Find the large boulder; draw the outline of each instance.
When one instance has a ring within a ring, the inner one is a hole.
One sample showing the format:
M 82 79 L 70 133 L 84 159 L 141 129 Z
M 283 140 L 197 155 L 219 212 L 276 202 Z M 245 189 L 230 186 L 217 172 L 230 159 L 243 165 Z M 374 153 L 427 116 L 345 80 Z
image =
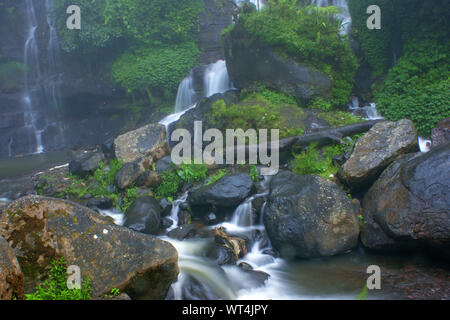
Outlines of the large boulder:
M 152 197 L 148 196 L 144 196 L 139 198 L 133 202 L 126 212 L 125 217 L 124 226 L 128 227 L 133 230 L 144 233 L 149 234 L 155 234 L 159 231 L 162 208 L 157 200 Z
M 130 186 L 137 181 L 140 176 L 144 173 L 146 169 L 142 163 L 135 161 L 137 162 L 132 162 L 126 163 L 122 166 L 116 174 L 115 179 L 115 183 L 118 188 L 123 190 Z
M 387 166 L 404 154 L 412 152 L 418 151 L 418 135 L 413 123 L 409 120 L 401 120 L 397 122 L 386 121 L 377 123 L 361 138 L 357 142 L 353 152 L 348 161 L 342 166 L 338 172 L 338 178 L 353 190 L 368 187 L 374 182 Z
M 236 24 L 233 30 L 224 36 L 224 51 L 226 59 L 228 72 L 233 83 L 236 88 L 241 89 L 251 86 L 256 82 L 260 83 L 267 87 L 280 91 L 294 97 L 303 102 L 309 101 L 315 96 L 320 96 L 327 97 L 331 91 L 331 79 L 326 75 L 317 71 L 310 67 L 296 62 L 291 59 L 277 55 L 271 48 L 259 42 L 251 36 L 241 24 Z
M 6 240 L 0 237 L 0 300 L 11 300 L 15 298 L 22 299 L 24 296 L 24 277 L 19 264 L 13 250 L 11 249 Z
M 166 138 L 166 128 L 162 125 L 152 123 L 119 136 L 114 141 L 114 149 L 116 158 L 121 160 L 126 163 L 136 161 L 142 159 L 151 159 L 155 161 L 160 159 L 169 153 L 169 150 Z
M 246 199 L 254 190 L 253 182 L 249 175 L 242 173 L 243 174 L 228 175 L 223 177 L 211 185 L 205 185 L 196 189 L 189 194 L 188 201 L 193 206 L 206 206 L 210 205 L 220 207 L 236 207 Z
M 365 196 L 362 205 L 365 224 L 362 233 L 362 241 L 365 246 L 372 249 L 391 250 L 423 246 L 436 249 L 450 259 L 450 142 L 433 149 L 425 154 L 410 154 L 404 156 L 387 168 Z
M 79 156 L 75 159 L 71 161 L 69 165 L 69 169 L 70 173 L 83 177 L 89 174 L 94 172 L 98 167 L 99 169 L 100 164 L 104 159 L 104 154 L 100 151 L 95 152 L 90 152 L 83 154 Z
M 335 184 L 321 177 L 309 175 L 302 176 L 286 171 L 282 171 L 272 178 L 270 185 L 270 195 L 263 212 L 263 221 L 273 246 L 282 256 L 287 257 L 311 258 L 336 255 L 355 248 L 358 244 L 359 230 L 359 222 L 351 202 L 345 193 Z
M 52 260 L 64 257 L 69 265 L 78 265 L 83 277 L 90 276 L 93 293 L 93 298 L 102 297 L 114 287 L 136 299 L 161 299 L 166 295 L 170 285 L 178 275 L 177 252 L 173 246 L 152 236 L 136 232 L 124 227 L 118 226 L 96 212 L 72 202 L 37 196 L 28 196 L 20 199 L 8 205 L 0 218 L 0 236 L 4 237 L 15 251 L 25 277 L 25 292 L 32 292 L 41 278 L 47 276 Z

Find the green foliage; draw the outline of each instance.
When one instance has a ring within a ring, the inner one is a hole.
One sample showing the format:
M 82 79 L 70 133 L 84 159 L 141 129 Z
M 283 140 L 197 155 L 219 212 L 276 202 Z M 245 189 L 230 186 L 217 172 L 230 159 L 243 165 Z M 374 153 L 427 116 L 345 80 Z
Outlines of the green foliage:
M 280 129 L 280 138 L 299 135 L 303 134 L 303 130 L 288 122 L 286 118 L 282 115 L 284 109 L 293 110 L 297 118 L 301 116 L 303 112 L 296 104 L 294 99 L 285 95 L 274 92 L 265 88 L 260 87 L 257 91 L 243 91 L 240 103 L 227 106 L 224 100 L 219 100 L 214 103 L 212 107 L 210 126 L 223 131 L 227 129 L 241 129 L 245 131 L 249 129 Z
M 176 171 L 178 176 L 184 181 L 189 183 L 193 183 L 201 181 L 205 179 L 207 175 L 207 169 L 205 165 L 206 164 L 200 164 L 182 163 L 178 169 Z
M 205 164 L 182 163 L 179 167 L 171 171 L 166 171 L 162 173 L 162 183 L 156 188 L 155 192 L 156 198 L 169 198 L 175 196 L 181 187 L 182 183 L 195 183 L 206 179 L 207 175 L 207 169 Z
M 130 93 L 146 94 L 149 100 L 152 101 L 152 92 L 165 91 L 163 90 L 175 91 L 179 83 L 186 75 L 195 64 L 200 54 L 199 50 L 194 42 L 188 42 L 183 44 L 140 50 L 125 53 L 113 64 L 112 71 L 112 78 Z
M 358 300 L 367 300 L 368 293 L 368 289 L 367 285 L 365 285 L 361 292 L 358 294 L 357 299 Z
M 215 174 L 210 176 L 206 185 L 210 185 L 216 182 L 221 178 L 229 174 L 230 172 L 229 170 L 225 169 L 221 169 Z
M 296 155 L 294 153 L 294 159 L 292 162 L 292 171 L 300 175 L 305 175 L 309 174 L 322 176 L 323 178 L 330 179 L 331 175 L 335 176 L 340 167 L 333 163 L 333 157 L 345 154 L 347 151 L 352 150 L 357 140 L 362 135 L 356 135 L 352 137 L 352 141 L 344 140 L 343 144 L 323 147 L 320 151 L 317 147 L 317 144 L 312 144 L 304 151 Z
M 394 6 L 392 0 L 349 0 L 348 3 L 350 13 L 352 17 L 352 29 L 354 36 L 358 38 L 365 58 L 372 69 L 374 76 L 379 76 L 385 73 L 391 65 L 392 55 L 391 43 L 393 36 L 393 30 L 398 28 L 397 24 L 394 25 L 395 20 L 394 11 Z M 369 30 L 367 27 L 367 20 L 369 16 L 366 11 L 370 5 L 378 5 L 382 13 L 382 25 L 381 29 Z
M 449 54 L 450 50 L 448 22 L 445 17 L 449 17 L 450 11 L 449 6 L 440 6 L 438 1 L 434 0 L 425 2 L 413 0 L 407 2 L 398 0 L 396 1 L 403 6 L 400 23 L 404 26 L 402 35 L 403 45 L 403 53 L 395 67 L 390 70 L 381 86 L 375 90 L 375 98 L 379 111 L 388 119 L 395 121 L 405 118 L 413 121 L 420 135 L 428 137 L 433 126 L 442 119 L 450 116 L 450 81 L 449 74 L 450 58 Z
M 155 194 L 157 198 L 161 198 L 170 197 L 176 195 L 181 185 L 182 181 L 182 180 L 178 174 L 174 171 L 166 171 L 162 173 L 162 182 L 156 189 Z
M 120 295 L 120 290 L 116 288 L 112 288 L 108 294 L 105 294 L 105 298 L 116 297 Z
M 240 24 L 259 41 L 271 46 L 277 52 L 286 55 L 300 63 L 327 74 L 331 79 L 333 86 L 330 102 L 333 107 L 345 105 L 348 101 L 349 96 L 353 87 L 353 79 L 358 65 L 357 60 L 349 44 L 348 38 L 340 33 L 342 22 L 335 16 L 339 9 L 332 7 L 320 8 L 309 6 L 298 7 L 298 0 L 286 0 L 282 1 L 270 1 L 264 9 L 246 14 L 240 14 Z
M 342 111 L 330 111 L 332 112 L 319 113 L 318 118 L 322 119 L 328 122 L 331 126 L 335 128 L 343 126 L 358 123 L 366 121 L 360 117 L 352 115 L 351 113 Z
M 108 167 L 103 163 L 101 163 L 98 169 L 93 174 L 83 178 L 78 177 L 70 174 L 68 177 L 70 181 L 70 187 L 64 192 L 67 196 L 78 199 L 81 199 L 88 194 L 95 198 L 99 198 L 106 197 L 112 199 L 115 206 L 122 211 L 126 211 L 133 201 L 139 197 L 139 188 L 132 186 L 123 191 L 121 191 L 114 187 L 114 180 L 117 173 L 124 163 L 119 160 L 114 159 L 109 162 Z
M 259 173 L 257 168 L 256 165 L 250 165 L 249 170 L 249 175 L 251 178 L 253 182 L 257 182 L 259 179 Z
M 36 292 L 32 294 L 26 294 L 26 300 L 91 300 L 91 285 L 89 277 L 85 278 L 80 289 L 67 289 L 67 282 L 68 277 L 67 272 L 67 265 L 65 260 L 62 256 L 59 260 L 52 261 L 52 266 L 49 273 L 49 279 L 37 287 Z
M 91 52 L 96 49 L 110 47 L 118 40 L 126 41 L 135 46 L 157 46 L 169 43 L 173 44 L 188 41 L 193 41 L 195 32 L 198 27 L 198 16 L 203 10 L 203 1 L 198 0 L 97 0 L 54 0 L 53 14 L 57 19 L 57 27 L 62 43 L 62 48 L 68 52 L 80 51 L 85 52 Z M 82 15 L 82 28 L 78 31 L 68 30 L 66 26 L 67 15 L 65 11 L 69 5 L 79 5 Z

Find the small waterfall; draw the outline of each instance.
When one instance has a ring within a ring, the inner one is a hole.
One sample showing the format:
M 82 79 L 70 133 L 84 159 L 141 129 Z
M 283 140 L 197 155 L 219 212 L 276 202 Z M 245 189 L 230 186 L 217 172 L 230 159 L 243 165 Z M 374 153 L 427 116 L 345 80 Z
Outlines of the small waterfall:
M 431 141 L 421 137 L 419 137 L 418 140 L 419 147 L 421 152 L 424 153 L 426 153 L 430 151 L 431 147 Z
M 167 233 L 168 232 L 178 227 L 178 215 L 180 207 L 180 205 L 186 202 L 187 201 L 188 193 L 190 192 L 185 192 L 182 197 L 181 197 L 173 202 L 171 212 L 169 217 L 173 222 L 172 226 L 167 229 Z
M 223 93 L 233 88 L 229 77 L 225 60 L 219 60 L 215 63 L 211 64 L 206 68 L 204 76 L 204 96 L 209 97 L 217 93 Z
M 348 7 L 347 0 L 312 0 L 311 5 L 318 7 L 322 7 L 333 6 L 337 7 L 341 9 L 340 13 L 335 16 L 341 20 L 342 20 L 343 29 L 342 30 L 342 34 L 349 34 L 351 27 L 352 20 L 349 11 Z
M 249 2 L 255 5 L 257 10 L 260 10 L 265 7 L 265 1 L 263 0 L 235 0 L 235 3 L 238 5 L 240 5 L 246 2 Z
M 377 108 L 375 103 L 369 103 L 368 105 L 361 107 L 359 107 L 359 102 L 356 97 L 356 99 L 352 97 L 352 101 L 348 106 L 353 115 L 365 118 L 367 120 L 381 120 L 385 118 L 383 117 L 378 113 Z
M 196 94 L 193 83 L 194 82 L 193 78 L 192 71 L 191 71 L 190 75 L 184 79 L 183 79 L 178 88 L 175 106 L 175 113 L 178 113 L 192 106 L 196 103 Z

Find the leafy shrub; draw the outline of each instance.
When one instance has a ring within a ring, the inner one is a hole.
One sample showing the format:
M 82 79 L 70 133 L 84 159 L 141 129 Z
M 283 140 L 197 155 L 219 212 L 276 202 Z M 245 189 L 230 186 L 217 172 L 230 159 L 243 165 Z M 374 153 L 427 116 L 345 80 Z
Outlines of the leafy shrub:
M 187 42 L 183 44 L 167 46 L 142 50 L 138 50 L 134 52 L 127 52 L 114 62 L 112 69 L 112 78 L 130 93 L 145 93 L 152 102 L 152 92 L 165 90 L 172 91 L 176 90 L 179 83 L 189 72 L 194 65 L 199 56 L 200 52 L 194 42 Z
M 36 292 L 32 294 L 26 294 L 26 300 L 91 300 L 91 286 L 89 277 L 86 276 L 85 280 L 82 283 L 82 287 L 79 289 L 68 289 L 67 284 L 68 275 L 67 274 L 67 265 L 65 260 L 62 256 L 59 260 L 52 261 L 52 266 L 49 273 L 49 279 L 42 284 L 38 286 Z
M 256 165 L 250 165 L 249 170 L 249 175 L 251 178 L 253 182 L 257 182 L 259 179 L 259 173 L 257 168 Z
M 170 197 L 176 195 L 181 185 L 182 181 L 182 180 L 178 174 L 174 171 L 166 171 L 162 173 L 162 182 L 156 189 L 155 194 L 157 198 L 161 198 Z

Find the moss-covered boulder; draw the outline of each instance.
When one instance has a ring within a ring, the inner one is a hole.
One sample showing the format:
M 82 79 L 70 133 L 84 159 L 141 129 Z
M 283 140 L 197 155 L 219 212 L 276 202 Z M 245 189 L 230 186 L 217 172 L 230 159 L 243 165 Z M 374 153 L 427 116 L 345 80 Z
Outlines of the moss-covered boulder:
M 22 299 L 24 295 L 24 277 L 19 264 L 13 250 L 11 249 L 6 240 L 0 237 L 0 300 L 11 300 L 15 298 Z
M 235 87 L 240 89 L 250 87 L 254 82 L 258 82 L 269 88 L 279 91 L 294 97 L 300 101 L 307 102 L 311 100 L 314 96 L 319 96 L 328 98 L 331 91 L 332 83 L 328 76 L 305 64 L 299 63 L 291 59 L 276 53 L 268 46 L 261 43 L 249 34 L 242 24 L 238 24 L 231 32 L 225 34 L 223 42 L 228 71 Z
M 36 196 L 28 196 L 20 199 L 10 204 L 4 209 L 0 218 L 0 236 L 4 237 L 15 251 L 25 277 L 25 288 L 27 292 L 33 291 L 35 287 L 47 273 L 53 260 L 64 257 L 69 265 L 78 265 L 83 277 L 90 276 L 93 293 L 93 298 L 102 297 L 114 287 L 136 299 L 160 299 L 164 298 L 172 282 L 176 279 L 178 272 L 177 262 L 178 258 L 177 252 L 172 245 L 149 235 L 135 232 L 127 228 L 114 225 L 110 220 L 87 208 L 68 201 Z

